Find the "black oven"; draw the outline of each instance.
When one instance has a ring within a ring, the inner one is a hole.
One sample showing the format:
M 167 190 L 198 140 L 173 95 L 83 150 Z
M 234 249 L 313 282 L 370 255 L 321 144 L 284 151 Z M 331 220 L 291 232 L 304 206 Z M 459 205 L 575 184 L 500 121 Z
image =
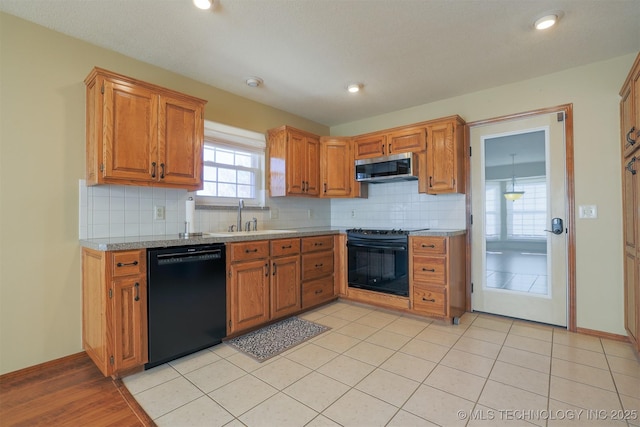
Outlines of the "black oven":
M 409 296 L 408 275 L 408 233 L 400 230 L 372 230 L 352 229 L 347 231 L 348 265 L 348 286 L 373 291 L 396 295 Z

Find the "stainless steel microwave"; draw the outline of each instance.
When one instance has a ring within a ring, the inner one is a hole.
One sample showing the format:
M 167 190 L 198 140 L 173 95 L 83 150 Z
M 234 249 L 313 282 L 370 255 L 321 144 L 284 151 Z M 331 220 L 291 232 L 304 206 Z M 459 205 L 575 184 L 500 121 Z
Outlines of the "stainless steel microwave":
M 418 167 L 417 163 L 418 159 L 413 153 L 409 152 L 374 158 L 355 160 L 355 171 L 356 181 L 376 183 L 405 180 L 414 180 L 418 179 Z

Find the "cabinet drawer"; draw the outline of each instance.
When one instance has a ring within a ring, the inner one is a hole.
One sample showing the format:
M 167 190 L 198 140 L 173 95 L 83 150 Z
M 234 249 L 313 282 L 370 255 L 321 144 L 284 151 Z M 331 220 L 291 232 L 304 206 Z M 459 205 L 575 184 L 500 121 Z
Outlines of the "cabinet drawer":
M 333 276 L 305 282 L 302 287 L 302 307 L 304 308 L 315 305 L 332 298 L 334 295 L 334 280 Z
M 333 247 L 334 235 L 327 235 L 329 236 L 308 237 L 302 239 L 302 253 L 323 250 L 332 249 Z
M 302 259 L 302 279 L 303 281 L 320 277 L 324 275 L 333 274 L 334 268 L 334 257 L 332 251 L 324 251 L 315 253 L 303 254 Z
M 233 243 L 229 245 L 229 250 L 231 262 L 241 261 L 254 259 L 267 258 L 269 255 L 269 241 L 249 241 L 251 242 L 237 243 Z
M 270 253 L 272 257 L 277 257 L 289 255 L 294 255 L 300 253 L 300 239 L 282 239 L 274 240 L 270 241 Z
M 413 309 L 419 312 L 442 316 L 446 316 L 447 298 L 447 294 L 446 289 L 435 287 L 414 286 L 413 293 Z
M 419 282 L 426 282 L 441 285 L 446 285 L 446 262 L 444 257 L 437 257 L 415 256 L 413 258 L 413 280 Z
M 412 243 L 411 247 L 414 254 L 445 254 L 447 249 L 446 246 L 446 237 L 412 237 Z
M 112 277 L 117 277 L 142 274 L 146 274 L 146 250 L 133 250 L 131 251 L 119 251 L 111 253 Z

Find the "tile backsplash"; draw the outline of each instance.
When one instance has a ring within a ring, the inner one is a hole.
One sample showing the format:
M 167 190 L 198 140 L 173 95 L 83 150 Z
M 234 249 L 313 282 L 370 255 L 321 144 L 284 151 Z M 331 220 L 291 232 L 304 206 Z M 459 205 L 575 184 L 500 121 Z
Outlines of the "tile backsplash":
M 365 199 L 316 199 L 296 197 L 286 198 L 267 198 L 268 209 L 244 209 L 243 222 L 256 217 L 259 229 L 293 229 L 322 226 L 376 228 L 437 228 L 456 229 L 465 228 L 465 196 L 459 194 L 431 196 L 418 193 L 416 181 L 380 184 L 369 184 L 369 197 Z M 184 231 L 185 211 L 185 202 L 191 194 L 185 190 L 145 187 L 110 185 L 86 186 L 85 180 L 79 180 L 79 235 L 81 239 L 98 238 L 172 235 Z M 229 225 L 236 224 L 236 211 L 233 207 L 209 209 L 197 206 L 195 218 L 195 230 L 205 232 L 226 231 Z M 154 219 L 154 206 L 164 206 L 166 217 L 162 220 Z

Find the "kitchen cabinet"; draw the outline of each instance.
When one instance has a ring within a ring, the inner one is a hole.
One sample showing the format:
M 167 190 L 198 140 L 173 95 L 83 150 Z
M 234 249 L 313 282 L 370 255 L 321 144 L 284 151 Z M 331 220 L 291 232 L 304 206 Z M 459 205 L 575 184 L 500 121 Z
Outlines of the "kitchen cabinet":
M 420 193 L 434 194 L 457 193 L 464 193 L 466 184 L 465 180 L 464 165 L 465 146 L 463 133 L 464 121 L 457 116 L 447 118 L 432 122 L 427 125 L 427 151 L 419 156 L 419 178 L 418 189 Z
M 98 251 L 87 248 L 82 248 L 82 285 L 83 329 L 82 336 L 83 348 L 105 376 L 120 376 L 123 372 L 141 367 L 148 361 L 147 332 L 147 295 L 146 272 L 146 250 L 108 251 Z
M 417 236 L 409 236 L 410 251 L 409 258 L 409 295 L 411 310 L 415 313 L 450 321 L 455 320 L 461 316 L 466 310 L 466 260 L 465 235 L 449 236 L 448 237 L 432 236 L 425 237 Z
M 322 188 L 321 197 L 332 198 L 366 197 L 366 186 L 363 186 L 355 180 L 355 172 L 354 159 L 352 145 L 352 139 L 345 137 L 320 137 L 320 172 Z
M 228 246 L 227 311 L 229 316 L 227 334 L 235 334 L 240 331 L 255 327 L 281 317 L 299 311 L 301 306 L 300 285 L 300 238 L 231 243 Z
M 425 150 L 426 146 L 426 130 L 424 126 L 408 126 L 377 132 L 361 135 L 354 138 L 355 159 L 362 159 L 378 157 L 409 152 L 420 152 Z
M 270 241 L 271 265 L 270 293 L 271 305 L 271 319 L 282 317 L 299 311 L 301 307 L 300 276 L 300 239 L 297 238 L 293 239 L 279 239 Z
M 204 121 L 203 117 L 206 101 L 95 67 L 85 80 L 86 88 L 86 179 L 88 185 L 109 184 L 168 187 L 195 190 L 202 188 Z
M 320 192 L 319 185 L 320 175 L 319 171 L 320 165 L 320 137 L 288 126 L 283 126 L 278 128 L 267 131 L 267 170 L 268 184 L 271 197 L 286 196 L 319 196 Z
M 302 308 L 308 308 L 328 301 L 335 298 L 335 294 L 334 241 L 334 235 L 307 237 L 301 239 L 302 263 Z
M 620 106 L 622 157 L 621 158 L 622 173 L 624 256 L 624 309 L 625 328 L 636 352 L 640 354 L 640 228 L 638 224 L 640 213 L 640 186 L 639 181 L 640 157 L 640 55 L 639 54 L 620 92 L 621 97 Z

